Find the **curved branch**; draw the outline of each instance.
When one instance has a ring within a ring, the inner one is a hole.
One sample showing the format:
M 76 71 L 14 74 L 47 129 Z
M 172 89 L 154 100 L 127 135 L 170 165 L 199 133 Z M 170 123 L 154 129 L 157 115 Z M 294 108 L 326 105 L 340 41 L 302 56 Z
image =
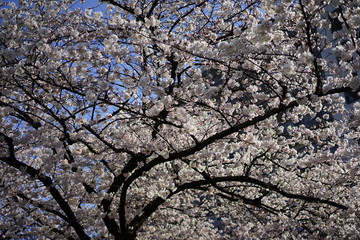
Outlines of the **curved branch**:
M 165 159 L 163 156 L 159 156 L 142 167 L 135 170 L 133 174 L 126 179 L 123 184 L 124 184 L 121 192 L 120 201 L 118 212 L 122 231 L 128 231 L 126 220 L 125 211 L 127 190 L 133 181 L 134 181 L 144 173 L 148 171 L 157 165 L 177 159 L 180 159 L 191 155 L 203 149 L 209 145 L 232 134 L 254 125 L 270 117 L 299 105 L 298 101 L 293 101 L 285 105 L 280 105 L 279 107 L 272 109 L 261 115 L 253 118 L 245 122 L 241 123 L 215 134 L 187 149 L 169 154 L 169 157 Z M 347 209 L 348 207 L 329 200 L 324 200 L 319 198 L 306 196 L 298 194 L 289 193 L 280 189 L 278 187 L 247 176 L 240 176 L 236 177 L 220 177 L 206 180 L 202 180 L 185 184 L 178 187 L 177 190 L 170 194 L 168 198 L 177 193 L 187 189 L 196 188 L 213 183 L 228 181 L 232 181 L 252 183 L 280 194 L 288 198 L 298 199 L 310 202 L 317 202 L 326 204 L 343 209 Z M 343 88 L 332 89 L 326 93 L 320 93 L 316 95 L 321 96 L 350 91 L 352 88 L 347 87 Z M 162 203 L 159 199 L 155 200 L 147 205 L 146 209 L 155 209 Z M 136 221 L 143 222 L 145 217 L 151 215 L 151 213 L 144 213 L 140 216 L 138 216 Z M 130 224 L 133 228 L 138 225 L 134 220 Z M 310 94 L 307 98 L 310 99 Z
M 195 189 L 205 185 L 213 184 L 221 182 L 235 182 L 250 183 L 259 186 L 277 193 L 285 197 L 293 199 L 303 200 L 308 202 L 317 203 L 321 203 L 325 204 L 345 210 L 349 209 L 347 206 L 337 203 L 333 201 L 304 195 L 287 192 L 274 185 L 270 183 L 266 183 L 257 179 L 251 177 L 245 176 L 228 176 L 226 177 L 217 177 L 210 179 L 202 180 L 186 183 L 178 187 L 174 192 L 169 195 L 169 197 L 185 190 L 190 189 Z
M 151 8 L 150 9 L 146 15 L 147 18 L 149 18 L 152 14 L 155 9 L 158 5 L 159 4 L 159 0 L 155 0 L 152 4 Z
M 69 224 L 76 232 L 80 239 L 91 239 L 85 232 L 83 226 L 79 222 L 77 218 L 71 208 L 54 185 L 50 177 L 44 175 L 40 173 L 40 170 L 34 168 L 24 163 L 17 160 L 15 154 L 15 150 L 13 142 L 13 139 L 2 133 L 0 135 L 5 141 L 8 146 L 9 152 L 9 157 L 0 157 L 0 161 L 2 161 L 7 164 L 19 170 L 22 170 L 29 175 L 37 179 L 44 184 L 44 186 L 48 188 L 50 193 L 61 209 L 66 215 L 66 219 Z
M 133 219 L 129 224 L 128 229 L 133 232 L 136 232 L 147 218 L 158 209 L 159 206 L 174 195 L 189 189 L 202 189 L 200 188 L 207 185 L 218 186 L 215 184 L 222 182 L 235 182 L 248 183 L 256 185 L 262 187 L 267 190 L 275 192 L 285 197 L 292 199 L 302 200 L 307 202 L 316 203 L 320 203 L 325 204 L 345 210 L 349 209 L 348 207 L 330 200 L 298 194 L 287 192 L 281 189 L 275 185 L 261 181 L 251 177 L 245 176 L 228 176 L 226 177 L 222 177 L 208 178 L 204 180 L 200 180 L 187 183 L 178 186 L 176 190 L 172 192 L 165 198 L 158 197 L 153 200 L 144 207 L 141 214 L 133 218 Z M 268 207 L 264 210 L 268 210 L 269 206 L 263 206 L 259 203 L 259 199 L 253 199 L 241 198 L 245 204 L 250 204 L 259 207 Z

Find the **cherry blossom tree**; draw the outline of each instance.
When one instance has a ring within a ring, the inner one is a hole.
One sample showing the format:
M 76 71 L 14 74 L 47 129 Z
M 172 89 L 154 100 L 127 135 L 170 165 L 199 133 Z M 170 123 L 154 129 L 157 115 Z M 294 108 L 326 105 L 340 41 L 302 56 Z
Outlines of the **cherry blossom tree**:
M 357 239 L 360 235 L 360 175 L 359 171 L 360 105 L 358 101 L 360 64 L 360 5 L 358 1 L 338 0 L 273 0 L 269 1 L 249 0 L 103 0 L 106 10 L 75 8 L 75 1 L 23 0 L 18 3 L 1 3 L 0 18 L 0 232 L 2 239 L 306 239 Z M 345 96 L 353 96 L 352 104 L 345 103 Z

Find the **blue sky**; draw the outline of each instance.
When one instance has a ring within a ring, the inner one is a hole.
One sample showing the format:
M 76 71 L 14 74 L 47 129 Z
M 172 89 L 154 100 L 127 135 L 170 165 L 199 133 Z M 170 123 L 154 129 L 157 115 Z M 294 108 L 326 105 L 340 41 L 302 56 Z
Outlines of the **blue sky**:
M 73 8 L 79 8 L 83 9 L 92 8 L 96 8 L 96 11 L 104 11 L 106 9 L 106 5 L 105 3 L 101 3 L 99 7 L 100 0 L 92 0 L 84 1 L 84 3 L 80 3 L 80 0 L 77 1 L 75 1 L 75 6 L 74 4 Z M 14 3 L 18 4 L 19 0 L 3 0 L 2 2 L 6 3 L 9 2 L 16 2 Z M 1 3 L 1 0 L 0 1 Z

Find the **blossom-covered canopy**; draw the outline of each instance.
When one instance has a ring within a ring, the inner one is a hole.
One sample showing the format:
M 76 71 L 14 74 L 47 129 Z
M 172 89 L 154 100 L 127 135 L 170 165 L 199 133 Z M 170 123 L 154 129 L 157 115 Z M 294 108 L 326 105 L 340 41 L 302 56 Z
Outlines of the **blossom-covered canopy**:
M 360 1 L 334 0 L 271 0 L 267 1 L 249 0 L 105 0 L 97 7 L 88 7 L 72 0 L 22 0 L 17 3 L 0 3 L 0 234 L 2 239 L 281 239 L 357 239 L 360 235 L 360 164 L 360 104 L 359 99 L 360 75 Z

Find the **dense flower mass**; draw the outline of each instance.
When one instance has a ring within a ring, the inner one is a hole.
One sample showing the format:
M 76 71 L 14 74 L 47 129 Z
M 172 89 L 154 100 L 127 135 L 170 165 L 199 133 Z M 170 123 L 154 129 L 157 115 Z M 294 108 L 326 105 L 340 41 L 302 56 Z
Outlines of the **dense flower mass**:
M 213 0 L 104 0 L 97 6 L 88 8 L 77 1 L 22 0 L 17 3 L 0 3 L 0 235 L 3 239 L 158 239 L 358 239 L 360 235 L 360 100 L 360 17 L 360 2 L 344 0 L 245 0 L 235 1 Z

